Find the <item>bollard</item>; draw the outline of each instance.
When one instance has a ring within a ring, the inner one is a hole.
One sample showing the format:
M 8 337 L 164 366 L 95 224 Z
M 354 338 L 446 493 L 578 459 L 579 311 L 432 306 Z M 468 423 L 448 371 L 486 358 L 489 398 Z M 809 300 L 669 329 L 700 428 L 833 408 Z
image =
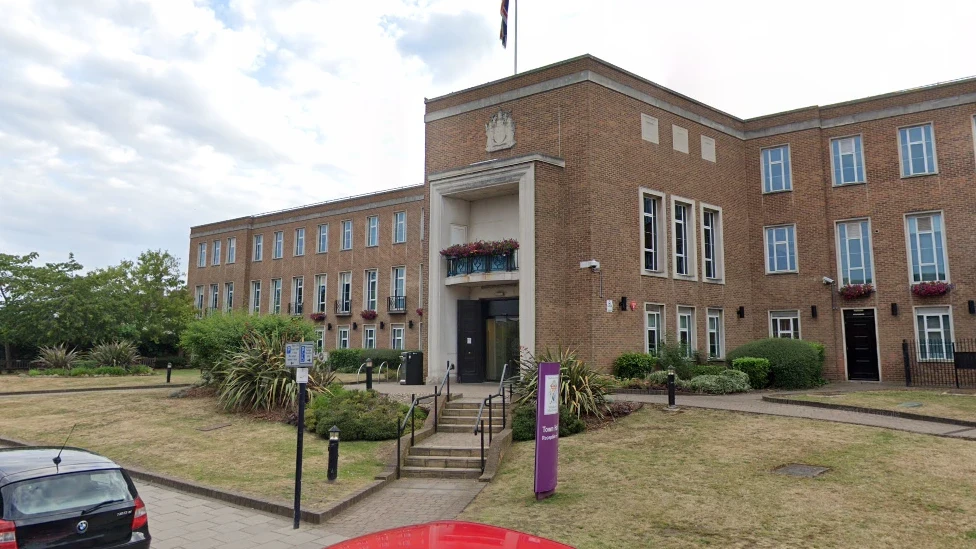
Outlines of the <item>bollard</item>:
M 668 388 L 668 409 L 675 409 L 675 374 L 673 369 L 668 369 L 668 380 L 667 384 Z
M 373 379 L 372 378 L 373 364 L 372 359 L 367 359 L 366 364 L 366 390 L 372 390 L 372 383 Z
M 171 362 L 167 364 L 166 383 L 168 384 L 171 382 L 172 364 Z
M 340 430 L 337 426 L 333 426 L 329 431 L 328 458 L 328 463 L 327 478 L 330 483 L 335 481 L 337 477 L 338 463 L 339 439 Z

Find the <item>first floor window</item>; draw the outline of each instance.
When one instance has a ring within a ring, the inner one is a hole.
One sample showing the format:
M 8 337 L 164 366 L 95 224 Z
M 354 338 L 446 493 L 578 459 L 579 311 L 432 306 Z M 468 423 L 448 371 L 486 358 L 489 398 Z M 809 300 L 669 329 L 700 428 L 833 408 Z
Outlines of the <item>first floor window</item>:
M 693 206 L 688 204 L 675 202 L 674 207 L 674 232 L 673 236 L 674 252 L 674 270 L 676 275 L 687 276 L 694 276 L 693 266 L 694 230 L 692 211 Z
M 378 220 L 378 216 L 371 216 L 367 218 L 367 223 L 366 246 L 371 247 L 378 246 L 378 234 L 379 236 Z
M 762 150 L 762 169 L 763 191 L 767 193 L 782 191 L 787 191 L 792 190 L 790 160 L 790 152 L 789 145 L 783 145 Z
M 316 312 L 321 313 L 326 313 L 327 283 L 327 275 L 321 274 L 315 276 L 316 298 Z
M 391 326 L 391 348 L 393 349 L 400 350 L 404 349 L 404 326 L 401 324 L 395 324 Z
M 723 276 L 722 258 L 723 254 L 721 211 L 716 209 L 710 209 L 704 208 L 702 212 L 702 240 L 704 278 L 712 280 L 721 280 Z
M 198 285 L 200 286 L 196 286 L 196 293 L 195 304 L 197 309 L 203 311 L 205 304 L 205 289 L 203 285 Z
M 377 270 L 365 270 L 364 309 L 375 311 L 377 308 L 378 276 Z
M 328 224 L 323 224 L 318 226 L 318 242 L 317 253 L 323 253 L 327 252 L 328 248 Z
M 283 232 L 274 232 L 273 253 L 273 259 L 279 259 L 283 257 Z
M 660 263 L 660 214 L 661 196 L 644 193 L 643 198 L 643 225 L 642 229 L 643 251 L 643 267 L 645 271 L 652 271 L 656 272 L 661 270 Z
M 236 237 L 229 237 L 227 244 L 227 258 L 226 263 L 230 264 L 235 263 L 236 259 Z
M 351 272 L 344 272 L 339 274 L 339 296 L 337 313 L 348 313 L 351 309 Z
M 646 324 L 646 351 L 650 354 L 657 354 L 660 348 L 664 332 L 662 310 L 662 305 L 645 304 Z
M 352 220 L 345 220 L 341 222 L 342 229 L 341 242 L 341 250 L 348 250 L 352 248 Z
M 918 355 L 920 360 L 950 360 L 954 358 L 951 322 L 951 309 L 947 306 L 942 307 L 924 307 L 916 308 L 916 324 L 918 336 Z
M 405 288 L 406 284 L 405 279 L 406 269 L 405 265 L 392 268 L 391 290 L 393 298 L 390 309 L 394 311 L 401 311 L 405 310 Z
M 696 333 L 694 317 L 694 308 L 690 307 L 678 306 L 678 342 L 681 347 L 684 357 L 691 357 L 696 348 L 696 344 L 695 339 Z
M 791 311 L 770 311 L 770 318 L 771 325 L 770 330 L 770 335 L 774 338 L 783 338 L 800 339 L 799 311 L 793 310 Z
M 316 338 L 315 343 L 316 348 L 316 352 L 322 352 L 324 349 L 324 329 L 315 329 Z
M 282 281 L 279 277 L 278 279 L 271 279 L 271 296 L 270 313 L 275 314 L 279 314 L 281 310 L 281 303 Z
M 838 254 L 840 262 L 842 285 L 857 284 L 873 284 L 873 271 L 871 257 L 870 225 L 868 219 L 849 222 L 837 223 L 838 247 Z
M 212 265 L 219 265 L 221 261 L 221 241 L 216 239 L 213 243 L 212 260 Z
M 225 283 L 225 301 L 224 306 L 226 311 L 231 311 L 233 307 L 234 284 L 233 282 Z
M 305 252 L 305 228 L 297 228 L 295 231 L 295 247 L 294 256 L 303 256 Z
M 942 213 L 929 213 L 907 216 L 907 232 L 912 273 L 912 281 L 916 283 L 926 281 L 948 281 L 945 248 L 945 234 L 943 228 Z
M 303 314 L 304 288 L 304 277 L 294 277 L 292 285 L 292 302 L 291 313 L 298 315 Z
M 394 243 L 401 243 L 406 242 L 406 212 L 394 212 Z
M 708 309 L 708 351 L 710 359 L 719 359 L 724 357 L 724 335 L 723 310 L 719 309 Z
M 198 243 L 198 267 L 206 267 L 207 263 L 207 246 L 206 242 Z
M 252 281 L 251 294 L 251 312 L 256 314 L 260 313 L 261 289 L 261 281 Z
M 263 235 L 255 235 L 253 239 L 253 261 L 262 261 L 263 257 Z
M 217 284 L 210 284 L 210 292 L 211 296 L 210 301 L 210 310 L 215 312 L 218 308 L 219 302 L 219 288 Z
M 337 349 L 349 349 L 349 326 L 339 326 L 337 330 Z
M 931 123 L 917 126 L 903 128 L 899 129 L 899 138 L 901 153 L 902 177 L 917 175 L 930 174 L 937 172 L 935 150 Z
M 376 349 L 376 325 L 363 325 L 363 349 Z
M 795 235 L 795 224 L 786 226 L 768 227 L 765 230 L 767 265 L 767 273 L 793 272 L 797 270 Z
M 861 136 L 851 136 L 831 140 L 833 172 L 833 182 L 835 186 L 865 182 L 863 155 L 861 145 Z

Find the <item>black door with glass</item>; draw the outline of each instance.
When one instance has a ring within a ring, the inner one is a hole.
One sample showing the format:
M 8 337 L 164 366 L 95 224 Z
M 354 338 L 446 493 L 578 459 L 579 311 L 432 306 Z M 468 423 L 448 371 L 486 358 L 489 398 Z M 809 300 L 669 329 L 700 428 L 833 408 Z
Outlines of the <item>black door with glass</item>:
M 879 380 L 878 351 L 875 324 L 875 312 L 871 309 L 851 309 L 843 311 L 848 378 L 852 380 L 860 380 L 875 381 Z
M 463 383 L 479 383 L 485 381 L 485 334 L 483 302 L 476 300 L 459 300 L 457 304 L 458 310 L 458 361 L 457 365 L 459 381 Z

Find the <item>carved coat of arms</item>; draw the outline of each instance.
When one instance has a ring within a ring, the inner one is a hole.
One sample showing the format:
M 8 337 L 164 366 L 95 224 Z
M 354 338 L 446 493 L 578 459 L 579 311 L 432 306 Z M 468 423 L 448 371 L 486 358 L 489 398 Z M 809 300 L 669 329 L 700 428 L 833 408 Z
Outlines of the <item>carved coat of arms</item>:
M 515 123 L 510 112 L 499 110 L 489 121 L 486 125 L 487 142 L 486 151 L 489 152 L 510 148 L 515 145 Z

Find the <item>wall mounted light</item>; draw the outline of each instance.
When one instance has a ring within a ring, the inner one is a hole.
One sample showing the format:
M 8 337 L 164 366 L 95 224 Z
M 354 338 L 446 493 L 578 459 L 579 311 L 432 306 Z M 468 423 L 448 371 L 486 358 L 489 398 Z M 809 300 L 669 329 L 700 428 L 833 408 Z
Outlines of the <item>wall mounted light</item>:
M 358 326 L 356 322 L 353 322 L 352 326 L 353 330 L 357 330 L 358 328 Z
M 383 330 L 385 326 L 384 322 L 382 320 L 379 325 L 380 329 Z
M 737 316 L 740 318 L 744 318 L 745 314 L 745 311 L 744 306 L 740 306 L 737 310 Z
M 891 303 L 890 305 L 891 309 L 891 313 L 894 317 L 898 315 L 898 304 L 896 303 Z
M 818 314 L 817 306 L 816 305 L 812 305 L 811 308 L 811 314 L 812 318 L 817 318 Z
M 414 322 L 411 320 L 409 320 L 408 322 L 408 326 L 411 330 L 414 326 Z
M 332 326 L 331 323 L 327 323 L 327 330 L 330 331 L 332 330 Z

